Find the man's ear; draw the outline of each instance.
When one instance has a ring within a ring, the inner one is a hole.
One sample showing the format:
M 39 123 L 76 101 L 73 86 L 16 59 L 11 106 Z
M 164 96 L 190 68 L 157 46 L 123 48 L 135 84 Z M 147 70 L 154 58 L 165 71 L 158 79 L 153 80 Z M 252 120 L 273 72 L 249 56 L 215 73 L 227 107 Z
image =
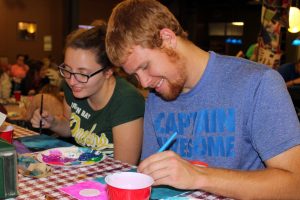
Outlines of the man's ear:
M 167 28 L 164 28 L 160 30 L 160 36 L 163 42 L 162 46 L 164 47 L 175 48 L 176 46 L 177 39 L 175 33 L 171 30 Z

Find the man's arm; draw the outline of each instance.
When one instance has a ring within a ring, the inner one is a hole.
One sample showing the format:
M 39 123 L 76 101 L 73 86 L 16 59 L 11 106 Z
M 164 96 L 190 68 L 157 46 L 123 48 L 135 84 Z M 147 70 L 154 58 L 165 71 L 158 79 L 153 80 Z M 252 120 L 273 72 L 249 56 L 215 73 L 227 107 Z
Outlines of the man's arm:
M 114 150 L 114 158 L 133 165 L 137 165 L 139 161 L 141 153 L 142 144 L 143 136 L 143 119 L 142 117 L 114 127 L 113 128 L 112 132 L 113 130 Z
M 199 171 L 199 178 L 197 181 L 198 188 L 214 193 L 239 199 L 299 199 L 300 195 L 300 155 L 299 157 L 300 149 L 299 145 L 288 150 L 267 161 L 266 162 L 266 169 L 254 171 L 239 171 L 216 169 L 208 168 L 204 169 L 204 176 L 203 172 Z
M 197 189 L 228 197 L 240 199 L 299 199 L 300 195 L 300 146 L 298 145 L 266 161 L 266 169 L 251 171 L 243 171 L 214 168 L 206 167 L 208 168 L 198 167 L 194 166 L 181 158 L 173 152 L 169 151 L 152 155 L 141 163 L 138 169 L 138 171 L 151 175 L 154 179 L 156 185 L 168 185 L 182 189 Z

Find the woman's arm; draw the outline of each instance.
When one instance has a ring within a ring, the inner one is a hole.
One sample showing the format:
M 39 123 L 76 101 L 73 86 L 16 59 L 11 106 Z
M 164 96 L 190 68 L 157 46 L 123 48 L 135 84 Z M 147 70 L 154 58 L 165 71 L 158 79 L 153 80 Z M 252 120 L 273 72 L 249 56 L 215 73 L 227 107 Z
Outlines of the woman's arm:
M 141 152 L 143 136 L 143 118 L 138 118 L 138 119 L 113 127 L 112 133 L 113 131 L 114 151 L 114 158 L 123 162 L 128 163 L 133 165 L 137 165 L 139 161 Z

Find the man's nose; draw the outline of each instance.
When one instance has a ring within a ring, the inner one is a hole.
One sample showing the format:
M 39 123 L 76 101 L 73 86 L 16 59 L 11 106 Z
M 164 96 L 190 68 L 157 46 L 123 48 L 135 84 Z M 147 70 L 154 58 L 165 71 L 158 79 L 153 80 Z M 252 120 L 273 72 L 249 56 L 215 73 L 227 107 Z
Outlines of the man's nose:
M 151 78 L 147 75 L 144 73 L 140 73 L 136 76 L 138 76 L 138 80 L 139 80 L 142 87 L 144 88 L 148 88 L 150 86 Z

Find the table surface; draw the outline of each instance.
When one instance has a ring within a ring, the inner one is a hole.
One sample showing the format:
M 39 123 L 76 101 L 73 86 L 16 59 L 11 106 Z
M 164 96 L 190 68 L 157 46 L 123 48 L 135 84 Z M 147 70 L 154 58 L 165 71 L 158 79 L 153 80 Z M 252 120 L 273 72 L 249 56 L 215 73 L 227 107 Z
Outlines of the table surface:
M 33 131 L 22 127 L 18 126 L 17 125 L 6 122 L 4 122 L 4 125 L 8 126 L 9 125 L 13 126 L 14 128 L 13 138 L 15 139 L 17 138 L 24 137 L 28 136 L 39 135 L 39 133 Z
M 53 171 L 51 176 L 43 178 L 35 178 L 25 177 L 19 174 L 19 183 L 18 187 L 19 195 L 16 199 L 18 200 L 35 199 L 50 199 L 69 200 L 75 199 L 67 194 L 60 191 L 59 188 L 65 186 L 72 185 L 72 184 L 86 180 L 91 180 L 97 177 L 105 176 L 113 172 L 122 171 L 126 171 L 132 168 L 131 166 L 120 162 L 108 157 L 101 162 L 94 165 L 81 167 L 53 167 Z
M 49 199 L 70 200 L 75 199 L 67 194 L 60 191 L 59 188 L 63 186 L 73 185 L 73 184 L 84 181 L 94 179 L 94 178 L 108 175 L 108 174 L 120 171 L 127 171 L 135 167 L 108 157 L 102 161 L 93 165 L 89 166 L 77 167 L 53 167 L 52 175 L 44 178 L 37 178 L 25 177 L 20 174 L 18 176 L 18 189 L 19 195 L 15 200 L 42 200 Z M 201 191 L 191 191 L 191 192 L 182 194 L 177 197 L 186 197 L 189 199 L 227 200 L 230 199 L 205 192 Z M 14 128 L 14 138 L 36 135 L 40 135 L 35 132 L 21 127 L 13 124 Z M 10 124 L 6 122 L 6 125 L 12 125 Z
M 25 104 L 22 102 L 14 102 L 16 103 L 11 103 L 3 104 L 3 105 L 7 112 L 7 118 L 9 118 L 11 120 L 23 120 L 24 118 L 25 112 L 26 114 Z

